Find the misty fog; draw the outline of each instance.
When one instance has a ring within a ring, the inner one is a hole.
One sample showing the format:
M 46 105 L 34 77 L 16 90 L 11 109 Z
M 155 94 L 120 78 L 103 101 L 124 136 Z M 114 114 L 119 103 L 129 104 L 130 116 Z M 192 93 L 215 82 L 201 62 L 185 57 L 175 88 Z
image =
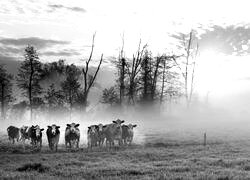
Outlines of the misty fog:
M 134 142 L 138 144 L 143 144 L 153 142 L 160 142 L 165 143 L 180 142 L 178 143 L 189 142 L 202 143 L 204 133 L 206 133 L 208 142 L 222 142 L 244 140 L 250 140 L 249 131 L 250 126 L 249 119 L 249 112 L 241 109 L 233 111 L 225 105 L 224 107 L 218 106 L 213 107 L 207 103 L 197 102 L 188 108 L 185 105 L 185 103 L 177 102 L 170 105 L 165 105 L 161 107 L 158 105 L 144 109 L 140 107 L 124 107 L 123 110 L 111 109 L 99 104 L 94 108 L 89 108 L 86 114 L 75 112 L 74 111 L 71 120 L 69 115 L 57 117 L 55 115 L 50 117 L 39 112 L 31 123 L 29 116 L 29 111 L 26 112 L 23 120 L 12 119 L 0 124 L 1 134 L 6 134 L 6 130 L 9 125 L 14 125 L 18 127 L 25 125 L 38 125 L 45 130 L 43 134 L 44 143 L 47 143 L 46 134 L 47 125 L 55 124 L 61 126 L 60 144 L 64 144 L 64 132 L 67 124 L 72 122 L 79 123 L 81 135 L 80 145 L 85 147 L 87 143 L 87 127 L 94 124 L 108 124 L 117 119 L 125 120 L 125 124 L 137 124 L 137 126 L 134 130 Z

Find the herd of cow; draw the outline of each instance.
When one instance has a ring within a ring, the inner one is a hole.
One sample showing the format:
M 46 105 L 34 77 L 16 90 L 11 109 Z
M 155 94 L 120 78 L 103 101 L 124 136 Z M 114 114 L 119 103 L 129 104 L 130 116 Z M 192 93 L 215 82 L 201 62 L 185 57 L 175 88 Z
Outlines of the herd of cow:
M 119 145 L 127 145 L 132 143 L 134 133 L 133 128 L 137 126 L 132 124 L 124 125 L 124 120 L 117 119 L 110 124 L 104 125 L 102 124 L 89 126 L 87 132 L 87 142 L 88 148 L 92 149 L 92 147 L 97 146 L 102 147 L 106 141 L 106 146 L 112 147 L 117 140 Z M 20 128 L 13 126 L 9 126 L 7 129 L 9 140 L 15 143 L 15 139 L 17 141 L 22 141 L 24 145 L 26 139 L 30 140 L 32 145 L 38 147 L 42 148 L 42 131 L 45 130 L 38 125 L 34 126 L 27 127 L 29 126 L 23 126 Z M 80 135 L 79 124 L 71 123 L 72 124 L 67 124 L 65 132 L 65 144 L 66 148 L 70 148 L 74 147 L 79 148 Z M 57 150 L 58 145 L 60 136 L 60 127 L 54 124 L 47 127 L 46 133 L 49 147 L 52 150 Z

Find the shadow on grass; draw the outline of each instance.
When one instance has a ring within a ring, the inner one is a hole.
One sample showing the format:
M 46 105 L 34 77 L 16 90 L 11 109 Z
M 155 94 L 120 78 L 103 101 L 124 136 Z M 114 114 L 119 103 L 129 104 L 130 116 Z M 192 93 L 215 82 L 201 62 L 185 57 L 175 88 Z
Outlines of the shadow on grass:
M 17 167 L 17 171 L 23 172 L 24 171 L 36 171 L 40 173 L 44 173 L 48 171 L 49 169 L 49 167 L 45 166 L 40 163 L 27 163 L 29 164 L 25 164 L 18 168 Z

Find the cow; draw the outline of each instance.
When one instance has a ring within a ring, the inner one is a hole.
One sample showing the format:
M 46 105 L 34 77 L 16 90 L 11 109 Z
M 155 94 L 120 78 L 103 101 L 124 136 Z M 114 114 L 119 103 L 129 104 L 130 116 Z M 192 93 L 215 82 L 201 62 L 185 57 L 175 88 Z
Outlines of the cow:
M 31 140 L 31 144 L 34 146 L 40 145 L 40 149 L 42 146 L 42 132 L 44 129 L 42 128 L 41 130 L 40 126 L 36 125 L 37 126 L 31 126 L 28 131 L 28 135 L 29 135 Z
M 20 139 L 20 141 L 21 139 L 24 144 L 26 139 L 30 140 L 31 128 L 31 127 L 26 126 L 22 126 L 20 129 L 20 137 L 21 135 Z
M 117 119 L 115 122 L 114 120 L 112 124 L 105 125 L 104 132 L 106 139 L 106 147 L 108 144 L 109 141 L 109 147 L 114 146 L 114 140 L 117 140 L 119 145 L 122 145 L 122 131 L 121 124 L 125 122 L 124 120 Z
M 104 134 L 104 130 L 107 126 L 102 124 L 98 124 L 97 127 L 97 135 L 98 133 L 97 144 L 101 147 L 102 146 L 106 137 L 105 132 Z
M 138 125 L 127 124 L 129 125 L 122 125 L 122 139 L 124 144 L 127 145 L 128 142 L 129 144 L 130 146 L 133 140 L 133 134 L 134 136 L 133 128 L 137 126 Z
M 88 144 L 88 148 L 92 149 L 93 146 L 97 146 L 98 138 L 98 126 L 96 125 L 92 125 L 88 127 L 87 136 Z
M 67 124 L 67 126 L 65 132 L 65 143 L 66 149 L 68 144 L 69 144 L 69 148 L 71 148 L 73 142 L 74 145 L 76 142 L 76 147 L 79 148 L 80 132 L 79 128 L 78 130 L 79 124 L 71 123 L 72 124 Z
M 56 151 L 57 151 L 60 135 L 60 129 L 59 131 L 60 126 L 57 126 L 54 124 L 50 126 L 49 125 L 47 130 L 46 133 L 49 146 L 50 149 L 53 150 L 54 150 L 54 147 Z
M 20 129 L 14 126 L 9 126 L 7 129 L 8 136 L 10 141 L 12 141 L 13 145 L 15 142 L 15 138 L 17 142 L 19 141 L 20 137 Z

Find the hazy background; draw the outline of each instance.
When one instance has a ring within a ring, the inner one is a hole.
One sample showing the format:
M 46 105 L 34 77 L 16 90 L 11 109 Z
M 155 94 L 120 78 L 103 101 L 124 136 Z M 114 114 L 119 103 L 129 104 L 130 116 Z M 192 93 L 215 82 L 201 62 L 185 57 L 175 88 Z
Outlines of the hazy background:
M 249 47 L 250 43 L 250 19 L 247 1 L 200 1 L 196 0 L 184 1 L 130 1 L 99 1 L 95 0 L 88 1 L 76 0 L 72 1 L 60 0 L 56 1 L 42 0 L 37 1 L 29 0 L 19 1 L 15 0 L 9 1 L 1 0 L 0 4 L 1 8 L 0 13 L 1 17 L 0 24 L 0 63 L 5 64 L 8 71 L 15 75 L 23 57 L 24 48 L 29 44 L 36 46 L 41 62 L 50 62 L 65 58 L 67 63 L 74 63 L 79 66 L 83 65 L 81 59 L 85 59 L 89 55 L 92 35 L 96 31 L 96 40 L 94 57 L 98 62 L 100 55 L 104 53 L 104 63 L 97 78 L 97 86 L 92 89 L 90 95 L 90 104 L 85 115 L 74 114 L 72 121 L 67 117 L 48 122 L 47 117 L 42 115 L 34 122 L 30 122 L 26 118 L 22 121 L 10 121 L 2 123 L 0 128 L 2 132 L 6 133 L 6 129 L 11 123 L 19 127 L 25 125 L 38 124 L 44 128 L 53 123 L 60 125 L 62 131 L 61 142 L 63 142 L 63 132 L 67 123 L 74 122 L 80 123 L 82 144 L 86 144 L 86 134 L 87 126 L 98 123 L 106 124 L 118 118 L 123 119 L 128 123 L 134 123 L 138 125 L 135 131 L 135 142 L 139 143 L 148 141 L 148 134 L 163 134 L 158 137 L 163 137 L 169 141 L 176 139 L 183 141 L 187 139 L 191 140 L 202 141 L 203 133 L 207 132 L 209 140 L 249 139 L 250 119 L 250 73 L 249 69 L 250 65 Z M 150 49 L 155 56 L 162 52 L 169 53 L 176 51 L 176 42 L 175 35 L 180 32 L 187 33 L 192 29 L 197 31 L 200 49 L 197 64 L 195 80 L 193 104 L 187 109 L 182 100 L 172 104 L 171 108 L 166 106 L 143 110 L 139 108 L 128 107 L 123 111 L 109 110 L 99 102 L 102 90 L 114 84 L 116 70 L 110 60 L 117 57 L 122 43 L 122 35 L 124 35 L 124 48 L 127 57 L 132 58 L 132 54 L 136 51 L 139 40 L 148 44 Z M 21 98 L 20 91 L 14 91 L 16 97 Z M 93 68 L 97 65 L 93 64 Z

